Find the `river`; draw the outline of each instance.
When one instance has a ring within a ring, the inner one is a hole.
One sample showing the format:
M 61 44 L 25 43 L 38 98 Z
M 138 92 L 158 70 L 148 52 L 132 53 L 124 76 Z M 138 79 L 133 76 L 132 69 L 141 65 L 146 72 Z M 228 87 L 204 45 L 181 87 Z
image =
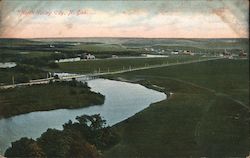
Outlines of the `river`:
M 79 116 L 85 114 L 93 114 L 100 113 L 102 117 L 106 120 L 108 125 L 113 125 L 132 116 L 147 107 L 152 103 L 154 103 L 166 99 L 166 94 L 153 90 L 147 88 L 138 84 L 116 81 L 104 79 L 96 79 L 88 81 L 88 85 L 90 86 L 92 91 L 99 92 L 105 96 L 105 101 L 103 105 L 91 106 L 86 108 L 74 109 L 63 109 L 47 111 L 39 112 L 33 112 L 26 114 L 15 116 L 5 119 L 0 119 L 0 155 L 3 155 L 8 146 L 10 146 L 10 143 L 23 137 L 36 138 L 38 137 L 49 128 L 62 129 L 62 125 L 69 120 L 74 120 L 76 116 Z

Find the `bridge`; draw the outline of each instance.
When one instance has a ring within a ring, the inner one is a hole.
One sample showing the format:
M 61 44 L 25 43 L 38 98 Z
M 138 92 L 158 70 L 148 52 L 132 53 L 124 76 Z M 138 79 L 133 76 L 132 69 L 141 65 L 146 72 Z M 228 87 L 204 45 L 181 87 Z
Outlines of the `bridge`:
M 0 89 L 5 89 L 18 87 L 23 86 L 27 86 L 43 84 L 47 84 L 52 81 L 56 81 L 69 80 L 73 78 L 81 78 L 84 80 L 88 80 L 99 77 L 107 75 L 120 74 L 128 72 L 143 70 L 155 68 L 165 67 L 170 66 L 180 65 L 187 64 L 203 62 L 207 61 L 223 59 L 223 58 L 220 57 L 218 58 L 203 59 L 187 61 L 172 63 L 166 63 L 155 65 L 147 66 L 143 67 L 131 68 L 123 70 L 115 71 L 102 72 L 85 74 L 77 74 L 62 76 L 58 78 L 52 77 L 34 80 L 30 80 L 30 82 L 25 83 L 21 83 L 8 85 L 0 86 Z

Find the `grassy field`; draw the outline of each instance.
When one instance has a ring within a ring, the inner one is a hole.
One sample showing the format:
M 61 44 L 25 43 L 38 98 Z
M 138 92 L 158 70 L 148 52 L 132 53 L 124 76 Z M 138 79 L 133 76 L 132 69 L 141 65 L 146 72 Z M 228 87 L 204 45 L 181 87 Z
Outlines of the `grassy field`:
M 80 54 L 85 53 L 90 53 L 94 55 L 99 58 L 105 58 L 110 57 L 114 54 L 127 56 L 129 55 L 133 56 L 137 56 L 142 53 L 142 49 L 133 49 L 127 48 L 119 44 L 106 43 L 92 42 L 82 42 L 50 41 L 36 41 L 21 39 L 0 39 L 0 62 L 6 62 L 10 61 L 19 63 L 23 62 L 22 60 L 38 58 L 46 58 L 51 60 L 55 60 L 55 57 L 64 58 L 76 57 Z M 61 52 L 56 54 L 55 52 Z
M 180 65 L 168 68 L 163 71 L 159 71 L 158 69 L 153 69 L 149 71 L 145 70 L 132 73 L 130 73 L 137 76 L 148 77 L 156 77 L 156 76 L 168 79 L 175 79 L 180 80 L 185 83 L 189 83 L 190 82 L 198 86 L 203 87 L 207 89 L 216 93 L 222 93 L 230 95 L 230 97 L 234 98 L 240 101 L 244 102 L 244 104 L 249 104 L 248 96 L 249 88 L 249 77 L 248 60 L 221 60 L 217 61 L 212 61 L 200 63 L 185 65 Z
M 90 91 L 90 89 L 87 85 L 78 83 L 77 85 L 70 82 L 55 82 L 57 83 L 52 83 L 45 85 L 35 85 L 28 87 L 18 87 L 14 89 L 0 90 L 0 117 L 9 117 L 15 115 L 36 111 L 53 110 L 53 109 L 66 108 L 70 109 L 75 108 L 79 108 L 94 105 L 98 105 L 103 104 L 104 100 L 104 96 L 100 94 L 96 93 Z
M 33 66 L 26 65 L 22 65 L 18 64 L 16 67 L 10 68 L 0 68 L 0 85 L 5 85 L 12 84 L 12 77 L 14 77 L 14 82 L 17 83 L 29 82 L 29 80 L 33 79 L 46 78 L 47 76 L 47 72 L 44 71 Z
M 152 65 L 156 65 L 163 64 L 180 62 L 185 61 L 193 60 L 197 60 L 200 58 L 197 56 L 170 56 L 172 57 L 164 58 L 137 58 L 117 59 L 97 60 L 92 60 L 75 62 L 61 63 L 59 63 L 59 67 L 60 71 L 64 72 L 77 73 L 91 73 L 99 71 L 99 67 L 100 68 L 100 72 L 115 71 L 117 71 L 125 69 L 129 69 L 129 67 L 134 68 L 143 67 Z
M 102 43 L 98 44 L 86 44 L 82 43 L 73 47 L 75 48 L 73 49 L 77 49 L 84 50 L 94 52 L 105 52 L 109 51 L 115 53 L 115 52 L 118 53 L 120 52 L 130 50 L 125 48 L 127 47 L 122 47 L 121 45 L 115 44 L 106 44 Z
M 173 93 L 169 99 L 154 104 L 130 118 L 112 127 L 117 130 L 121 137 L 121 142 L 105 153 L 105 157 L 200 157 L 204 156 L 209 157 L 245 157 L 250 150 L 249 111 L 249 77 L 248 60 L 235 61 L 233 60 L 219 60 L 200 63 L 191 64 L 145 70 L 127 73 L 108 77 L 113 78 L 121 77 L 129 80 L 140 79 L 139 83 L 149 87 L 153 85 L 164 87 L 164 91 Z
M 193 52 L 210 53 L 220 53 L 224 51 L 224 49 L 229 49 L 230 52 L 239 52 L 239 50 L 244 49 L 246 53 L 250 49 L 248 48 L 249 40 L 247 39 L 154 39 L 132 38 L 91 38 L 49 39 L 31 40 L 33 39 L 0 39 L 0 61 L 11 61 L 20 62 L 20 58 L 27 59 L 40 57 L 52 59 L 53 61 L 55 56 L 60 56 L 60 54 L 54 54 L 55 51 L 61 52 L 61 55 L 67 58 L 71 57 L 75 57 L 79 54 L 84 53 L 90 53 L 94 55 L 99 58 L 104 58 L 111 57 L 113 54 L 121 56 L 137 56 L 143 53 L 147 52 L 144 48 L 164 49 L 169 53 L 174 50 L 192 50 Z M 24 54 L 28 52 L 30 54 Z

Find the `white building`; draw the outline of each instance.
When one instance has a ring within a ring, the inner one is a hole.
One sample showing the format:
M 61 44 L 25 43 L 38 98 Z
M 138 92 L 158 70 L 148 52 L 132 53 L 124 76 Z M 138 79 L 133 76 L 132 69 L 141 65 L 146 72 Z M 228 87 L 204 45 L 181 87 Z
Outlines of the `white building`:
M 118 56 L 116 55 L 112 55 L 112 58 L 118 58 Z
M 71 58 L 63 59 L 55 60 L 55 63 L 70 62 L 80 61 L 80 57 L 76 57 L 78 58 Z
M 95 56 L 91 54 L 87 54 L 87 56 L 86 54 L 84 59 L 95 59 Z
M 171 54 L 174 55 L 178 55 L 180 53 L 177 51 L 172 51 Z

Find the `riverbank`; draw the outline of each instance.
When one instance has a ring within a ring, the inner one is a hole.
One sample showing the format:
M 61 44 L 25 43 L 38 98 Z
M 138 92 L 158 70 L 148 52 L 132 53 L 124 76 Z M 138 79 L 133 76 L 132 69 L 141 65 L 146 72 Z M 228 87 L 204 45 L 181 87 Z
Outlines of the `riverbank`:
M 75 117 L 84 114 L 91 115 L 95 114 L 99 114 L 107 121 L 106 123 L 111 126 L 120 122 L 134 115 L 147 107 L 152 103 L 158 102 L 164 100 L 167 96 L 163 93 L 152 90 L 138 84 L 134 84 L 123 82 L 115 81 L 104 79 L 96 79 L 94 80 L 87 81 L 89 87 L 91 87 L 91 91 L 95 92 L 100 93 L 105 96 L 105 101 L 103 105 L 99 106 L 92 106 L 84 108 L 76 109 L 62 109 L 47 111 L 42 111 L 34 112 L 17 116 L 4 119 L 0 119 L 0 128 L 5 130 L 0 130 L 0 153 L 3 154 L 7 148 L 13 142 L 23 137 L 33 138 L 34 139 L 39 137 L 44 132 L 49 128 L 62 129 L 62 125 L 69 120 L 73 121 Z
M 92 92 L 87 84 L 74 81 L 67 82 L 56 82 L 44 85 L 36 85 L 23 87 L 19 87 L 12 89 L 0 90 L 0 118 L 7 117 L 37 111 L 45 111 L 64 108 L 68 109 L 79 108 L 85 107 L 93 105 L 100 105 L 104 103 L 105 97 L 99 93 Z
M 105 152 L 105 157 L 200 157 L 204 156 L 213 157 L 228 157 L 232 156 L 239 157 L 243 157 L 247 155 L 250 147 L 250 137 L 248 132 L 249 114 L 248 108 L 241 105 L 243 104 L 249 107 L 249 102 L 248 98 L 249 92 L 249 88 L 248 66 L 248 61 L 219 60 L 221 61 L 214 61 L 169 67 L 144 70 L 117 75 L 107 76 L 110 78 L 128 80 L 145 85 L 157 85 L 157 87 L 164 87 L 164 91 L 175 93 L 171 97 L 166 100 L 150 105 L 150 106 L 132 117 L 112 127 L 120 134 L 121 141 L 111 149 Z

